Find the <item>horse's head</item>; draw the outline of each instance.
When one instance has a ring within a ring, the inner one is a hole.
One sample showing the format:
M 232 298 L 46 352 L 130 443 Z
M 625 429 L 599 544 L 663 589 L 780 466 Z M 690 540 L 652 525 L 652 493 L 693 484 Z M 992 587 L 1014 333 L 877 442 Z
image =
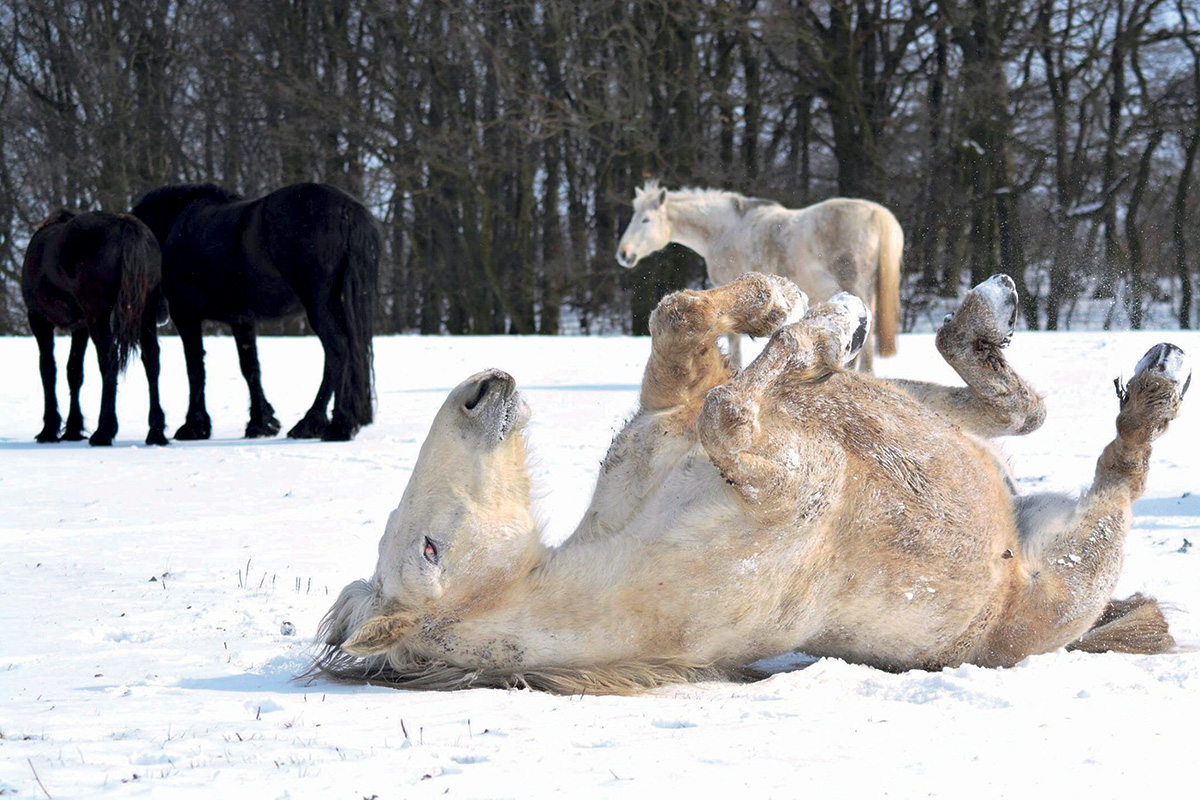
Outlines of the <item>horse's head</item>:
M 435 418 L 398 507 L 392 512 L 381 540 L 376 571 L 371 580 L 349 584 L 328 613 L 322 630 L 326 644 L 358 657 L 382 652 L 401 642 L 420 615 L 460 614 L 487 603 L 513 571 L 528 570 L 541 548 L 532 514 L 522 429 L 529 417 L 528 407 L 515 389 L 515 380 L 500 370 L 489 370 L 470 377 L 451 392 Z
M 632 268 L 642 258 L 664 248 L 670 241 L 670 227 L 666 212 L 667 190 L 660 187 L 656 181 L 650 181 L 643 187 L 635 190 L 633 206 L 633 215 L 619 242 L 616 258 L 621 267 Z

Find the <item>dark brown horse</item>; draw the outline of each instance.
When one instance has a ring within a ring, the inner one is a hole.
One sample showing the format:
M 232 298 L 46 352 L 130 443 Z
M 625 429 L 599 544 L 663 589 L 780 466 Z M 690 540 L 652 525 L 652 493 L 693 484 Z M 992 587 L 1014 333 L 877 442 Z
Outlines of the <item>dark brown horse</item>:
M 59 442 L 61 420 L 56 401 L 56 366 L 53 353 L 55 327 L 71 331 L 72 341 L 67 368 L 71 404 L 62 440 L 82 440 L 84 423 L 78 397 L 83 380 L 83 361 L 89 336 L 95 345 L 103 383 L 99 422 L 89 441 L 92 445 L 110 445 L 118 429 L 115 407 L 117 378 L 140 343 L 150 396 L 148 444 L 165 445 L 164 418 L 158 391 L 159 359 L 156 322 L 167 318 L 162 302 L 160 249 L 151 231 L 135 217 L 123 214 L 60 210 L 51 214 L 35 232 L 26 251 L 22 275 L 22 289 L 30 326 L 38 344 L 44 397 L 44 427 L 35 439 L 41 443 Z
M 264 395 L 255 339 L 255 320 L 305 313 L 326 351 L 323 378 L 310 410 L 287 434 L 292 437 L 346 440 L 372 421 L 372 324 L 376 298 L 381 236 L 372 215 L 359 201 L 332 187 L 311 183 L 288 186 L 256 200 L 244 200 L 215 184 L 166 186 L 146 194 L 132 211 L 150 226 L 162 246 L 164 290 L 184 348 L 191 391 L 186 422 L 175 432 L 176 439 L 208 439 L 212 425 L 205 406 L 201 322 L 213 319 L 230 324 L 237 345 L 241 368 L 250 392 L 250 419 L 244 432 L 247 437 L 274 436 L 281 427 Z M 331 394 L 334 400 L 332 418 L 326 416 Z

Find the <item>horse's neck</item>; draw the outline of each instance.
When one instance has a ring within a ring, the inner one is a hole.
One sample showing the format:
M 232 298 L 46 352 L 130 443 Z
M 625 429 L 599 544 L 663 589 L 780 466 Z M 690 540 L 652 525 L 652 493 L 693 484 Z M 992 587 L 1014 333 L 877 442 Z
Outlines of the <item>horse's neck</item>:
M 706 195 L 669 195 L 666 208 L 671 231 L 671 241 L 686 246 L 708 261 L 713 255 L 713 242 L 719 238 L 733 222 L 734 213 L 725 197 Z

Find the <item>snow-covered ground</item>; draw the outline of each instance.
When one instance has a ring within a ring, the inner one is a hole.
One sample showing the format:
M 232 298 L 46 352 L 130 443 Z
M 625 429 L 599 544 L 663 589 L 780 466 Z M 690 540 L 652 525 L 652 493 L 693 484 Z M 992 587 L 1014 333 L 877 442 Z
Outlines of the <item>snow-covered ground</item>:
M 147 406 L 139 363 L 132 364 L 119 394 L 120 433 L 113 449 L 32 443 L 42 421 L 35 346 L 31 338 L 0 338 L 0 793 L 25 798 L 143 797 L 674 797 L 713 794 L 747 797 L 1039 797 L 1194 796 L 1200 702 L 1200 396 L 1187 398 L 1182 415 L 1156 447 L 1147 493 L 1138 504 L 1119 592 L 1148 591 L 1169 603 L 1178 652 L 1156 657 L 1051 653 L 1002 671 L 976 668 L 892 674 L 826 659 L 752 685 L 681 684 L 634 697 L 559 697 L 522 691 L 477 690 L 440 694 L 292 680 L 307 667 L 306 649 L 321 616 L 344 583 L 370 574 L 386 517 L 398 500 L 428 425 L 448 389 L 480 367 L 498 366 L 514 374 L 535 411 L 530 436 L 549 539 L 565 537 L 586 505 L 597 465 L 613 433 L 633 407 L 649 341 L 630 338 L 388 338 L 376 339 L 378 421 L 348 444 L 241 439 L 247 401 L 230 338 L 207 339 L 212 441 L 143 447 Z M 1113 377 L 1127 375 L 1150 344 L 1166 339 L 1200 355 L 1200 333 L 1017 333 L 1009 357 L 1047 395 L 1050 417 L 1041 431 L 1003 443 L 1024 490 L 1075 492 L 1090 480 L 1095 458 L 1113 433 Z M 310 404 L 322 364 L 318 342 L 309 338 L 261 340 L 266 390 L 286 430 Z M 900 356 L 880 362 L 882 374 L 953 381 L 926 333 L 900 337 Z M 162 382 L 170 431 L 183 420 L 187 388 L 178 339 L 166 338 Z M 89 352 L 84 408 L 89 424 L 96 422 L 100 382 Z

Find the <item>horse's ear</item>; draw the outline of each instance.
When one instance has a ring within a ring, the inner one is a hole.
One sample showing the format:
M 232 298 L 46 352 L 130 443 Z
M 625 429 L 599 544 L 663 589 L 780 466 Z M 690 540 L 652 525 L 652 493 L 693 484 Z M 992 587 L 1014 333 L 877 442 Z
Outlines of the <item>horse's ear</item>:
M 363 656 L 375 654 L 387 649 L 398 641 L 414 627 L 415 621 L 411 615 L 400 613 L 378 615 L 365 621 L 340 648 L 350 655 Z

